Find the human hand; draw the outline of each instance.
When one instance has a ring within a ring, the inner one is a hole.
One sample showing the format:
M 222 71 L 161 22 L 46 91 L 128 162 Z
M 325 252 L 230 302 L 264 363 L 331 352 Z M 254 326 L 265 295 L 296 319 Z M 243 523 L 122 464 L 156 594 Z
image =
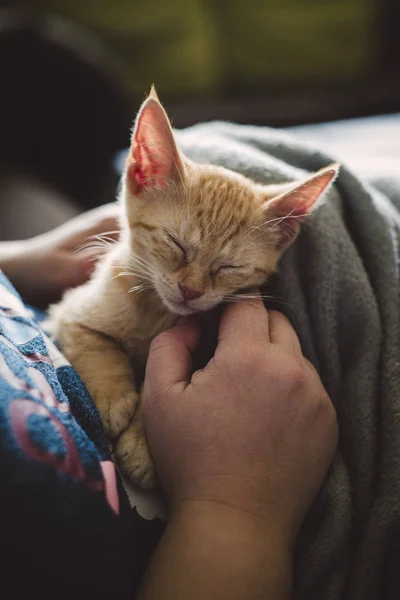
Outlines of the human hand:
M 204 369 L 191 374 L 191 354 L 198 344 L 200 334 L 193 321 L 178 325 L 156 337 L 151 346 L 147 364 L 143 400 L 144 415 L 148 441 L 161 483 L 169 498 L 172 513 L 187 503 L 223 505 L 243 514 L 252 514 L 292 544 L 304 516 L 319 488 L 333 457 L 337 442 L 337 423 L 334 409 L 315 369 L 303 356 L 297 336 L 286 318 L 280 313 L 266 311 L 260 299 L 250 304 L 233 304 L 227 307 L 221 319 L 218 345 L 214 356 Z
M 85 282 L 93 272 L 96 260 L 102 253 L 102 241 L 95 236 L 104 235 L 106 240 L 117 239 L 119 228 L 119 206 L 115 203 L 110 203 L 79 215 L 57 228 L 46 233 L 24 241 L 0 243 L 0 266 L 24 298 L 32 304 L 43 305 L 58 300 L 65 289 L 79 285 Z

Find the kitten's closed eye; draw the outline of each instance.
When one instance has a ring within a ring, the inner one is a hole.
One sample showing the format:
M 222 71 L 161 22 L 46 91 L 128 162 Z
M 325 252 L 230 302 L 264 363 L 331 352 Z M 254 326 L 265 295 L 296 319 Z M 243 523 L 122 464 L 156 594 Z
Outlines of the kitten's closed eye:
M 187 251 L 185 247 L 183 246 L 181 242 L 177 240 L 174 236 L 168 233 L 169 234 L 167 234 L 169 238 L 174 244 L 181 252 L 184 258 L 186 259 L 187 255 Z
M 238 265 L 224 264 L 222 265 L 221 265 L 216 269 L 215 274 L 226 271 L 227 272 L 235 270 L 245 269 L 246 267 L 246 265 Z
M 245 267 L 242 265 L 236 265 L 224 264 L 219 267 L 218 270 L 227 269 L 240 269 Z

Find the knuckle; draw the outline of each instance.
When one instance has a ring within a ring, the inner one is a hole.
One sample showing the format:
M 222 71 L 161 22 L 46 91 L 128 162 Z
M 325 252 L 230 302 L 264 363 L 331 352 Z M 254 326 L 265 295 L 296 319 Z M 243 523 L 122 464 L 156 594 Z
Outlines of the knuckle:
M 333 427 L 337 427 L 337 414 L 335 409 L 327 393 L 325 393 L 322 398 L 321 402 L 321 406 L 325 419 L 329 425 Z
M 287 365 L 286 374 L 286 378 L 292 387 L 296 389 L 301 389 L 305 387 L 307 383 L 307 379 L 305 370 L 302 364 L 297 361 L 293 360 Z
M 320 381 L 318 388 L 314 388 L 314 402 L 313 402 L 315 411 L 320 420 L 327 426 L 333 428 L 337 427 L 337 415 L 336 410 L 328 394 Z
M 319 409 L 318 413 L 320 430 L 323 434 L 327 445 L 333 450 L 337 447 L 339 436 L 339 429 L 336 410 L 335 409 L 327 394 L 325 393 L 319 403 Z

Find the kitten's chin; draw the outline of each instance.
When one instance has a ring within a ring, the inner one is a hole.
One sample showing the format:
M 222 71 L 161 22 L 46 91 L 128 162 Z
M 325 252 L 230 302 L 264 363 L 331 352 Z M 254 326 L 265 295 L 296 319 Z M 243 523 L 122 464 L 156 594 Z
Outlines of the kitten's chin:
M 206 312 L 214 308 L 220 301 L 209 302 L 195 306 L 189 306 L 183 301 L 173 301 L 162 296 L 162 301 L 167 308 L 173 313 L 182 316 L 186 316 L 202 312 Z
M 173 313 L 181 316 L 185 316 L 193 314 L 199 311 L 198 310 L 191 308 L 182 302 L 174 302 L 170 301 L 165 298 L 162 298 L 162 301 L 167 308 L 169 310 Z

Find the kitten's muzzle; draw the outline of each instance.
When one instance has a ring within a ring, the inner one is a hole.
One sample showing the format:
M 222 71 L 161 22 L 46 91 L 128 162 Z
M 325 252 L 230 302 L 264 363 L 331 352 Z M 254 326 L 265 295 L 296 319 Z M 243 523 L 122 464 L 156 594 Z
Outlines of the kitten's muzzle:
M 204 292 L 190 288 L 189 286 L 182 285 L 181 283 L 177 283 L 182 296 L 185 302 L 188 302 L 195 299 L 199 298 L 204 295 Z

